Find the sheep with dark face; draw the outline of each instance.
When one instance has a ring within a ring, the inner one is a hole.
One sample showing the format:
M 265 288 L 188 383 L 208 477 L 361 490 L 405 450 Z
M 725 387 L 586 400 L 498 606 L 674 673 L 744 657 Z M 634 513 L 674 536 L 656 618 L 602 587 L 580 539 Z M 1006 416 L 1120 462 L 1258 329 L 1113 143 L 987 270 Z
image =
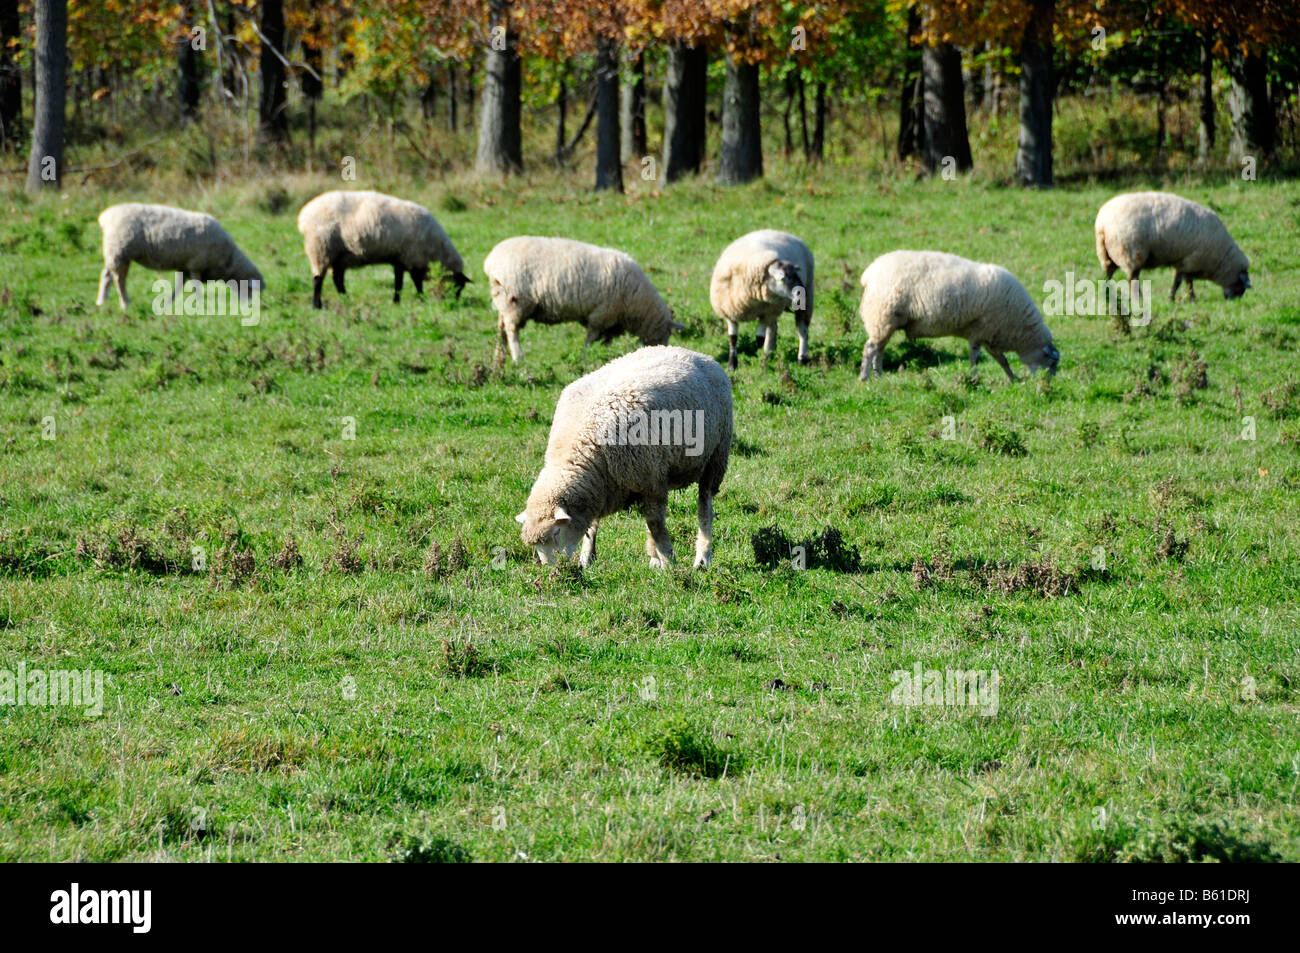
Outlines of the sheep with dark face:
M 423 286 L 433 262 L 440 264 L 454 286 L 457 298 L 470 279 L 465 275 L 463 260 L 442 227 L 428 210 L 417 204 L 373 191 L 326 191 L 306 204 L 300 212 L 297 225 L 305 240 L 305 249 L 313 275 L 313 307 L 322 308 L 321 293 L 326 272 L 331 272 L 337 293 L 344 294 L 346 269 L 377 264 L 391 264 L 395 273 L 393 302 L 399 302 L 405 273 L 409 272 L 418 295 L 423 295 Z
M 1145 269 L 1165 266 L 1174 267 L 1175 273 L 1170 299 L 1174 300 L 1182 281 L 1187 282 L 1190 299 L 1195 300 L 1193 280 L 1202 278 L 1220 284 L 1226 299 L 1241 297 L 1250 286 L 1249 260 L 1230 235 L 1217 214 L 1205 207 L 1170 193 L 1142 192 L 1116 196 L 1101 206 L 1095 222 L 1096 253 L 1108 280 L 1120 269 L 1130 281 L 1132 297 L 1139 295 L 1138 276 Z
M 713 503 L 727 469 L 733 431 L 731 384 L 724 369 L 710 357 L 679 347 L 651 346 L 626 354 L 567 386 L 558 400 L 543 465 L 518 520 L 523 541 L 533 547 L 543 565 L 581 550 L 580 561 L 584 568 L 594 559 L 596 532 L 601 518 L 634 506 L 639 508 L 649 527 L 646 548 L 652 568 L 668 567 L 675 556 L 665 524 L 669 491 L 698 483 L 698 523 L 695 568 L 706 568 L 711 562 Z
M 1015 351 L 1032 373 L 1041 368 L 1054 375 L 1060 356 L 1038 307 L 1023 286 L 1004 268 L 934 251 L 896 251 L 876 258 L 860 277 L 863 290 L 860 313 L 867 335 L 859 378 L 864 381 L 882 372 L 884 347 L 894 332 L 902 330 L 909 339 L 948 336 L 965 337 L 969 342 L 971 367 L 975 370 L 982 347 L 986 347 L 1011 380 L 1016 379 L 1003 352 Z
M 727 323 L 729 346 L 728 368 L 734 370 L 737 366 L 737 342 L 740 322 L 752 320 L 758 322 L 758 339 L 767 355 L 775 351 L 778 317 L 785 311 L 793 312 L 799 341 L 798 361 L 808 363 L 808 332 L 813 310 L 814 261 L 811 251 L 803 241 L 792 234 L 769 229 L 752 232 L 736 240 L 723 251 L 716 264 L 711 278 L 710 299 L 714 311 Z

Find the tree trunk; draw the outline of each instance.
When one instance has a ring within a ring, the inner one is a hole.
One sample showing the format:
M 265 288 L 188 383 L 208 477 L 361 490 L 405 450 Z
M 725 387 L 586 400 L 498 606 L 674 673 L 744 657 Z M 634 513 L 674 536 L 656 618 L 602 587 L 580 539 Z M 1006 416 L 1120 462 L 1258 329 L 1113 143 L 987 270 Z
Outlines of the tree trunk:
M 687 174 L 698 174 L 702 165 L 706 140 L 707 73 L 708 61 L 707 50 L 677 41 L 669 50 L 664 92 L 665 128 L 664 133 L 663 178 L 666 184 L 675 181 Z
M 1053 184 L 1052 129 L 1054 89 L 1052 31 L 1054 0 L 1034 0 L 1021 46 L 1020 121 L 1017 161 L 1017 175 L 1022 185 L 1049 187 Z
M 178 75 L 177 95 L 182 125 L 198 116 L 200 98 L 200 84 L 198 68 L 198 55 L 194 47 L 191 32 L 195 22 L 194 12 L 188 5 L 183 9 L 182 24 L 182 33 L 177 37 L 176 44 Z
M 798 104 L 802 149 L 806 163 L 809 159 L 811 150 L 808 129 L 806 103 L 806 83 L 801 71 L 797 76 Z
M 22 97 L 22 87 L 21 72 L 16 61 L 11 43 L 19 43 L 21 35 L 18 0 L 0 0 L 0 151 L 17 151 L 21 141 Z
M 646 153 L 645 98 L 645 52 L 640 50 L 633 61 L 632 81 L 621 87 L 621 108 L 620 113 L 621 135 L 621 157 L 623 162 L 639 161 Z
M 728 55 L 723 104 L 721 149 L 717 179 L 722 184 L 741 184 L 763 175 L 761 142 L 759 68 L 758 64 L 737 61 Z
M 67 0 L 35 0 L 35 101 L 33 131 L 26 190 L 33 194 L 44 188 L 60 188 L 63 169 L 63 134 L 66 90 L 67 34 Z
M 597 149 L 596 190 L 611 189 L 619 192 L 623 191 L 620 140 L 620 113 L 618 45 L 615 40 L 602 36 L 597 39 L 596 81 L 597 85 Z
M 901 161 L 921 153 L 923 141 L 923 78 L 919 48 L 912 37 L 920 30 L 920 13 L 913 5 L 908 10 L 907 35 L 907 52 L 904 58 L 903 76 L 900 100 L 900 118 L 897 157 Z
M 304 36 L 302 43 L 303 60 L 308 69 L 303 71 L 300 83 L 303 95 L 307 102 L 309 143 L 309 148 L 314 152 L 317 128 L 317 106 L 323 94 L 323 65 L 321 49 Z M 313 17 L 312 28 L 316 28 L 318 24 Z M 314 12 L 315 0 L 313 0 L 312 7 Z
M 1198 140 L 1198 161 L 1205 163 L 1210 161 L 1216 139 L 1215 116 L 1215 108 L 1213 96 L 1213 62 L 1211 37 L 1202 34 L 1200 46 L 1200 118 Z
M 965 96 L 960 52 L 949 43 L 925 47 L 922 56 L 924 119 L 923 162 L 931 174 L 950 158 L 954 160 L 957 171 L 967 172 L 973 165 L 968 133 L 965 110 Z
M 480 113 L 476 166 L 476 172 L 510 174 L 522 171 L 521 116 L 521 89 L 522 77 L 521 60 L 517 50 L 517 37 L 513 25 L 508 22 L 510 0 L 493 0 L 491 7 L 492 38 L 487 55 Z
M 562 61 L 559 65 L 556 100 L 557 112 L 557 122 L 554 152 L 554 161 L 558 164 L 564 160 L 567 131 L 568 99 L 567 79 L 568 61 Z
M 790 116 L 794 102 L 796 85 L 795 78 L 795 73 L 791 72 L 786 75 L 784 82 L 786 101 L 783 114 L 784 147 L 783 154 L 785 159 L 789 159 L 793 150 L 793 141 L 790 122 Z
M 285 29 L 283 11 L 283 0 L 260 0 L 260 26 L 262 45 L 259 57 L 260 82 L 261 88 L 259 103 L 259 128 L 264 141 L 277 144 L 288 142 L 288 115 L 286 107 L 285 66 L 281 59 L 285 46 Z
M 459 103 L 457 89 L 458 68 L 455 61 L 450 61 L 447 66 L 448 80 L 448 111 L 447 115 L 449 130 L 454 133 L 458 130 L 458 111 Z
M 1267 85 L 1267 72 L 1264 60 L 1258 55 L 1244 53 L 1235 45 L 1230 55 L 1229 67 L 1232 83 L 1229 101 L 1232 125 L 1230 145 L 1230 159 L 1236 165 L 1245 156 L 1259 158 L 1270 156 L 1274 150 L 1276 135 L 1276 120 Z
M 816 83 L 814 101 L 815 105 L 814 128 L 811 156 L 812 162 L 821 162 L 824 157 L 824 145 L 826 120 L 828 111 L 827 96 L 827 85 L 823 80 Z

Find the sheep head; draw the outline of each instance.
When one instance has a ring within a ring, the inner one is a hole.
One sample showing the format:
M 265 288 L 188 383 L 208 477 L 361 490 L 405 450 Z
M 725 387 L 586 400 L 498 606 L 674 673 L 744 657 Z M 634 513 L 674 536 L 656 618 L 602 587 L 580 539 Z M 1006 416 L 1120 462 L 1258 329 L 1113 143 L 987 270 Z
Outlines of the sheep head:
M 579 525 L 562 505 L 556 505 L 553 509 L 546 507 L 530 507 L 516 516 L 516 521 L 522 525 L 521 536 L 526 544 L 532 546 L 542 565 L 549 565 L 563 557 L 572 557 L 581 543 L 586 527 Z

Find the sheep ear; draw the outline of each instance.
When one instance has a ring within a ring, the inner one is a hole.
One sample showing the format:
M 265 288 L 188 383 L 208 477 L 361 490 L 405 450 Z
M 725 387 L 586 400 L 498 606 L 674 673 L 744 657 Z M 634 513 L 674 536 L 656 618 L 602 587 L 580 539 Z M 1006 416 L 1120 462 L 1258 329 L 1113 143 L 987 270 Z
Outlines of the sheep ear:
M 569 523 L 571 518 L 563 506 L 557 506 L 554 513 L 554 519 L 557 524 L 565 525 Z
M 515 518 L 518 523 L 523 524 L 526 522 L 526 511 L 518 513 Z

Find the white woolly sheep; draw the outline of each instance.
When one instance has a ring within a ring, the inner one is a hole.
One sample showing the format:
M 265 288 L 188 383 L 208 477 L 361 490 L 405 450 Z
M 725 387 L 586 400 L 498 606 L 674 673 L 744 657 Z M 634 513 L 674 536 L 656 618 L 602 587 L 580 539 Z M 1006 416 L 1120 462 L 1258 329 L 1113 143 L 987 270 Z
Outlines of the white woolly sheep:
M 1118 268 L 1129 278 L 1132 296 L 1138 296 L 1138 276 L 1143 269 L 1170 266 L 1176 271 L 1169 299 L 1174 300 L 1179 286 L 1186 279 L 1191 300 L 1195 300 L 1193 279 L 1204 278 L 1222 286 L 1225 299 L 1239 297 L 1250 287 L 1249 260 L 1231 237 L 1216 213 L 1205 207 L 1170 193 L 1142 192 L 1118 195 L 1102 205 L 1095 222 L 1096 253 L 1109 280 Z
M 103 233 L 103 266 L 96 303 L 100 307 L 106 302 L 110 281 L 115 285 L 123 311 L 129 304 L 126 281 L 130 265 L 135 262 L 151 270 L 181 272 L 181 286 L 190 281 L 241 281 L 260 291 L 263 281 L 261 273 L 237 246 L 231 237 L 212 216 L 168 206 L 128 203 L 108 207 L 97 217 Z
M 902 329 L 909 339 L 958 335 L 969 340 L 971 368 L 975 369 L 982 347 L 986 347 L 1011 380 L 1017 380 L 1003 352 L 1014 350 L 1032 373 L 1045 366 L 1050 376 L 1055 373 L 1060 357 L 1040 311 L 1023 286 L 1004 268 L 933 251 L 896 251 L 881 256 L 871 263 L 860 278 L 864 290 L 859 312 L 867 334 L 860 374 L 862 381 L 882 372 L 883 348 L 893 333 Z
M 323 193 L 306 204 L 299 213 L 297 225 L 305 240 L 305 249 L 313 274 L 313 307 L 322 308 L 321 293 L 326 272 L 331 272 L 337 293 L 346 295 L 345 278 L 346 269 L 378 264 L 392 264 L 395 274 L 393 302 L 399 303 L 405 273 L 409 271 L 418 296 L 422 294 L 430 263 L 438 261 L 454 285 L 457 298 L 470 279 L 465 275 L 463 261 L 441 225 L 428 210 L 417 204 L 377 192 L 340 190 Z
M 621 251 L 561 238 L 518 236 L 498 243 L 484 261 L 484 271 L 489 278 L 492 301 L 499 313 L 498 324 L 501 338 L 507 343 L 513 360 L 523 357 L 517 333 L 529 320 L 549 324 L 576 322 L 587 328 L 586 346 L 598 340 L 609 341 L 622 332 L 632 334 L 648 345 L 666 345 L 672 332 L 684 326 L 674 322 L 672 312 L 636 261 Z
M 813 310 L 813 256 L 807 245 L 793 234 L 775 230 L 759 230 L 743 236 L 732 243 L 723 251 L 714 268 L 710 289 L 710 299 L 714 312 L 727 323 L 729 346 L 728 368 L 734 370 L 737 366 L 737 341 L 740 321 L 758 321 L 758 341 L 768 355 L 775 351 L 778 316 L 789 309 L 794 315 L 799 342 L 798 357 L 800 363 L 808 363 L 808 332 Z
M 533 547 L 544 565 L 581 547 L 580 564 L 585 568 L 594 559 L 597 528 L 603 517 L 637 505 L 648 526 L 646 549 L 652 568 L 668 567 L 673 559 L 673 546 L 665 525 L 669 491 L 698 483 L 698 523 L 695 568 L 706 568 L 711 562 L 713 501 L 727 469 L 733 429 L 731 384 L 724 369 L 710 357 L 679 347 L 651 346 L 626 354 L 567 386 L 560 396 L 550 430 L 544 465 L 530 492 L 525 510 L 517 516 L 524 542 Z

